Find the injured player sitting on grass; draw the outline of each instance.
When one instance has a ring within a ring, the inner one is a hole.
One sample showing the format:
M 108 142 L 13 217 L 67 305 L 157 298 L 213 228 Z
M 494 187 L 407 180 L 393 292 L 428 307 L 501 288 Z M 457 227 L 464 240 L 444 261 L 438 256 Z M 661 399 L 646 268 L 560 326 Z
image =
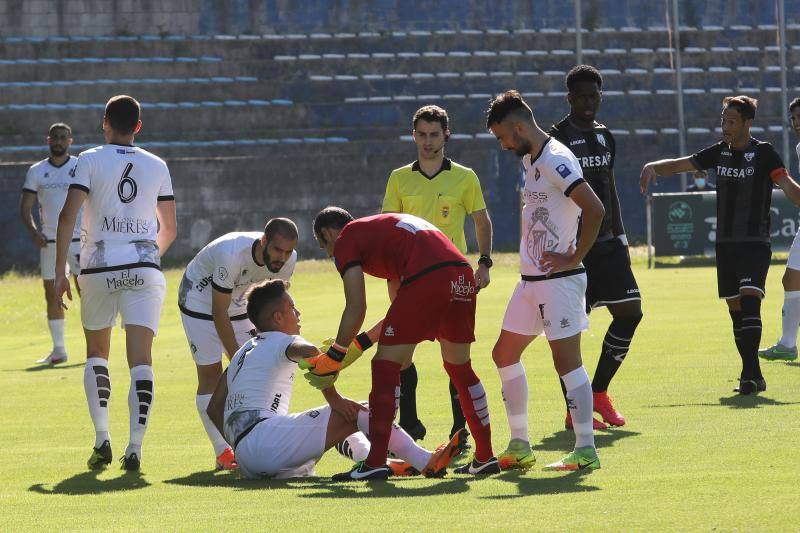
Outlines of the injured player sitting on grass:
M 287 290 L 288 285 L 282 280 L 276 279 L 256 285 L 248 294 L 247 315 L 260 333 L 240 347 L 219 382 L 207 409 L 210 418 L 234 449 L 243 476 L 249 478 L 268 477 L 282 479 L 314 475 L 314 465 L 327 450 L 335 446 L 344 454 L 357 461 L 365 459 L 368 453 L 369 412 L 364 405 L 340 396 L 333 386 L 323 390 L 328 405 L 297 413 L 288 413 L 295 373 L 299 362 L 320 355 L 319 349 L 300 337 L 300 314 Z M 433 452 L 421 448 L 398 425 L 393 426 L 388 450 L 401 460 L 389 460 L 388 464 L 395 475 L 412 475 L 421 473 L 428 477 L 444 476 L 454 447 L 458 442 L 458 435 Z

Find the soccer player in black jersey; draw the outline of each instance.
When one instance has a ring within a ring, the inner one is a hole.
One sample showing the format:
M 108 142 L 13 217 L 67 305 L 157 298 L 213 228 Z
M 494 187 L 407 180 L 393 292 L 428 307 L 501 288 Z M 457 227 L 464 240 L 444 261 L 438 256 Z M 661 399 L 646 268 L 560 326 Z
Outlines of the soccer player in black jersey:
M 606 305 L 613 318 L 604 339 L 599 360 L 592 383 L 594 398 L 594 410 L 600 414 L 606 423 L 616 426 L 625 425 L 625 419 L 613 406 L 607 392 L 610 383 L 626 356 L 636 329 L 642 317 L 640 292 L 632 272 L 613 169 L 615 158 L 615 142 L 610 130 L 595 120 L 602 98 L 602 77 L 596 68 L 586 65 L 579 65 L 570 70 L 566 77 L 567 97 L 571 112 L 561 121 L 550 129 L 548 133 L 568 147 L 575 155 L 581 166 L 584 178 L 604 205 L 605 214 L 595 243 L 583 260 L 587 277 L 586 301 L 587 310 Z M 606 425 L 595 419 L 594 429 L 604 429 Z M 572 422 L 567 409 L 566 428 L 572 428 Z
M 656 177 L 695 170 L 715 169 L 717 174 L 717 222 L 716 261 L 719 297 L 726 300 L 733 325 L 735 342 L 742 360 L 740 384 L 736 391 L 745 396 L 766 390 L 766 383 L 761 372 L 757 352 L 762 332 L 761 301 L 765 294 L 765 282 L 771 258 L 769 216 L 773 184 L 777 184 L 794 204 L 800 205 L 800 187 L 789 175 L 780 157 L 771 144 L 751 138 L 750 133 L 758 101 L 748 96 L 729 96 L 723 100 L 721 124 L 723 140 L 692 155 L 676 159 L 667 159 L 644 164 L 640 178 L 641 193 L 646 194 L 650 182 L 656 183 Z

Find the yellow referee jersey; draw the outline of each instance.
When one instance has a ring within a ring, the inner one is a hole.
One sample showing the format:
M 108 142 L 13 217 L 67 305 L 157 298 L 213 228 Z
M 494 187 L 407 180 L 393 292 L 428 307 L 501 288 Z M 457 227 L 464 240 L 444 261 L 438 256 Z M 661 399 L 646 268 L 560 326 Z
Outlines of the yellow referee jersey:
M 437 173 L 429 177 L 422 172 L 418 161 L 395 170 L 390 174 L 382 207 L 382 212 L 398 212 L 412 214 L 431 222 L 450 238 L 462 253 L 467 252 L 464 224 L 465 216 L 486 207 L 478 177 L 473 170 L 444 158 L 442 166 Z

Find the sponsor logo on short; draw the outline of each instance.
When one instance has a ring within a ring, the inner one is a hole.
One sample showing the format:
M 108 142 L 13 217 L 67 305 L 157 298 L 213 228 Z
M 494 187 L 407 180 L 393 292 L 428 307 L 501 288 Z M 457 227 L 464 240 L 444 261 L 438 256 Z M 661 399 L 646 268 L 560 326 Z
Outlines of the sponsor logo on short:
M 748 278 L 744 278 L 740 279 L 740 283 L 748 283 L 752 281 L 751 278 L 747 277 Z
M 627 290 L 627 294 L 639 294 L 640 292 L 638 288 L 636 289 L 629 289 Z
M 466 297 L 476 292 L 475 287 L 471 281 L 466 281 L 463 274 L 459 276 L 457 281 L 451 281 L 451 293 L 456 297 Z
M 567 178 L 570 174 L 571 176 L 571 172 L 567 165 L 562 163 L 555 168 L 558 173 L 563 178 Z
M 106 278 L 107 288 L 116 290 L 123 289 L 128 289 L 141 286 L 145 283 L 144 279 L 139 277 L 138 274 L 130 275 L 130 270 L 118 271 L 119 277 L 115 275 Z
M 134 234 L 146 234 L 150 232 L 151 225 L 150 221 L 133 217 L 108 217 L 104 216 L 101 226 L 101 231 L 108 231 L 117 233 Z
M 393 337 L 395 334 L 393 327 L 390 325 L 388 326 L 387 326 L 385 330 L 384 335 L 388 337 Z
M 562 318 L 560 321 L 560 325 L 561 329 L 564 329 L 570 327 L 570 321 L 566 318 Z

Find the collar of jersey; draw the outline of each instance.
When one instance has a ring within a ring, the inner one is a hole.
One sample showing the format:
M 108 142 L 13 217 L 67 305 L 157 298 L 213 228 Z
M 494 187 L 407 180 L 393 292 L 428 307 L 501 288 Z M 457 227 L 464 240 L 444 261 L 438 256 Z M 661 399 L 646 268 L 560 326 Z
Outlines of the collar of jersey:
M 445 157 L 442 162 L 441 166 L 437 172 L 430 176 L 429 176 L 422 171 L 418 159 L 412 165 L 412 172 L 418 172 L 428 179 L 431 180 L 437 176 L 440 173 L 446 170 L 452 170 L 452 165 L 451 160 Z
M 535 157 L 531 157 L 530 161 L 530 165 L 532 165 L 536 162 L 543 152 L 544 149 L 551 139 L 552 137 L 548 134 L 547 139 L 544 143 L 543 143 L 541 148 Z
M 130 144 L 112 143 L 107 143 L 110 145 L 128 147 L 135 147 L 134 145 Z
M 52 161 L 50 157 L 47 158 L 47 161 L 50 165 L 51 166 L 55 168 L 61 168 L 67 164 L 70 160 L 72 156 L 68 156 L 66 160 L 60 165 L 55 165 Z
M 267 266 L 265 265 L 261 265 L 256 258 L 255 251 L 256 246 L 258 242 L 258 238 L 253 243 L 251 249 L 251 255 L 253 260 L 257 267 Z

